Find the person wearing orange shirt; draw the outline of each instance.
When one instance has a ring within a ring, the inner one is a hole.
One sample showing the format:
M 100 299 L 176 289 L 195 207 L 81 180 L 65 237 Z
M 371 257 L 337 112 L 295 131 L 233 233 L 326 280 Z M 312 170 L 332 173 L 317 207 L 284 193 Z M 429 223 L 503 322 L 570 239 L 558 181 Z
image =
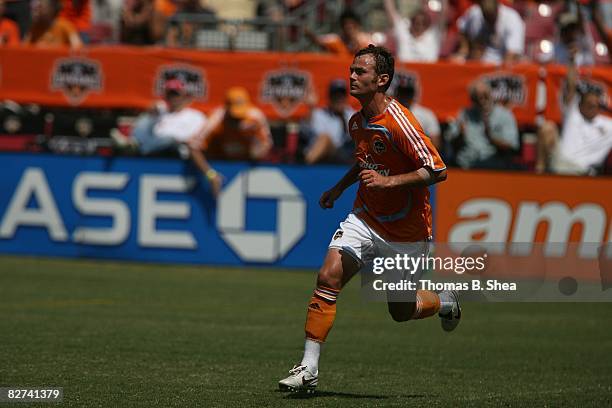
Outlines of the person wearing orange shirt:
M 340 15 L 339 22 L 341 29 L 340 35 L 334 33 L 326 34 L 318 36 L 308 29 L 304 33 L 316 44 L 320 47 L 331 53 L 340 55 L 349 56 L 354 54 L 360 49 L 367 46 L 373 42 L 372 37 L 369 33 L 363 31 L 362 28 L 361 20 L 357 14 L 350 10 L 346 10 Z
M 0 0 L 0 46 L 14 46 L 20 44 L 20 32 L 17 24 L 12 20 L 8 18 L 4 17 L 5 9 L 5 0 Z
M 41 47 L 55 47 L 68 46 L 74 49 L 82 47 L 82 42 L 76 29 L 72 23 L 64 18 L 58 15 L 61 7 L 59 0 L 34 0 L 32 3 L 32 24 L 30 29 L 23 42 Z
M 359 101 L 362 109 L 349 120 L 349 132 L 355 144 L 355 163 L 340 181 L 321 196 L 319 204 L 323 209 L 332 208 L 335 202 L 349 186 L 359 181 L 359 187 L 352 211 L 333 236 L 323 265 L 319 271 L 315 290 L 308 304 L 305 331 L 306 340 L 302 361 L 290 370 L 290 375 L 278 382 L 281 391 L 312 392 L 318 384 L 318 364 L 321 348 L 335 320 L 337 298 L 342 288 L 364 265 L 382 260 L 400 257 L 415 259 L 428 256 L 429 243 L 432 238 L 432 218 L 428 186 L 446 180 L 446 167 L 436 149 L 410 111 L 386 94 L 394 75 L 394 58 L 386 48 L 371 45 L 358 51 L 350 68 L 350 94 Z M 415 286 L 405 291 L 385 290 L 389 314 L 398 322 L 425 318 L 439 314 L 444 331 L 452 331 L 457 327 L 461 316 L 457 293 L 453 291 L 434 292 L 418 289 L 422 268 L 409 269 L 396 266 L 383 271 L 382 279 L 396 283 L 410 282 Z
M 193 141 L 192 145 L 204 151 L 208 158 L 222 160 L 260 160 L 266 157 L 272 145 L 270 129 L 264 114 L 251 103 L 248 92 L 243 87 L 233 87 L 227 90 L 225 106 L 219 108 L 211 113 L 208 124 L 200 135 Z
M 72 23 L 83 38 L 87 39 L 92 27 L 92 13 L 90 0 L 62 0 L 62 6 L 59 15 L 60 17 L 64 18 Z

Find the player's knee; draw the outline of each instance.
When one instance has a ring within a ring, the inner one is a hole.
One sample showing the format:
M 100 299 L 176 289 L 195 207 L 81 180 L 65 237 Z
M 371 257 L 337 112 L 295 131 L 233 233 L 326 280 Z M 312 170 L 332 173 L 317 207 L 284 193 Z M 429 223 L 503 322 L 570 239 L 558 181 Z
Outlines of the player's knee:
M 415 303 L 409 302 L 411 303 L 401 303 L 389 304 L 388 309 L 389 313 L 394 321 L 399 322 L 405 322 L 411 320 L 414 314 L 415 310 Z
M 322 286 L 334 289 L 341 290 L 341 277 L 339 276 L 331 270 L 327 268 L 322 268 L 319 272 L 317 279 L 317 286 Z

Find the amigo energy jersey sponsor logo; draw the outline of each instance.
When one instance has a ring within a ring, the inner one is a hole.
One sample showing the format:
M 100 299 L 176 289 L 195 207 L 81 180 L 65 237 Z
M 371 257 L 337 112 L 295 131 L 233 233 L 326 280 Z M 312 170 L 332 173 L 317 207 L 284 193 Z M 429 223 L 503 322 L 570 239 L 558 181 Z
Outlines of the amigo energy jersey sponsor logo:
M 170 80 L 177 79 L 181 80 L 184 84 L 189 95 L 198 100 L 205 100 L 208 95 L 208 85 L 205 73 L 202 69 L 194 66 L 183 64 L 172 64 L 163 66 L 159 69 L 156 78 L 154 92 L 156 96 L 162 96 L 165 88 L 165 83 Z
M 262 102 L 271 104 L 281 116 L 289 116 L 295 111 L 299 104 L 303 103 L 306 97 L 310 83 L 310 73 L 294 69 L 280 69 L 282 70 L 270 71 L 265 74 L 261 87 L 260 98 Z
M 387 168 L 382 164 L 375 163 L 370 155 L 368 155 L 370 154 L 366 155 L 366 160 L 359 160 L 359 167 L 363 169 L 370 170 L 374 170 L 380 174 L 384 176 L 389 176 L 391 170 Z
M 54 63 L 51 75 L 50 87 L 52 91 L 62 91 L 70 104 L 74 105 L 78 105 L 83 102 L 89 93 L 94 92 L 102 92 L 103 86 L 102 71 L 100 65 L 97 61 L 80 57 L 72 57 L 68 58 L 60 58 Z

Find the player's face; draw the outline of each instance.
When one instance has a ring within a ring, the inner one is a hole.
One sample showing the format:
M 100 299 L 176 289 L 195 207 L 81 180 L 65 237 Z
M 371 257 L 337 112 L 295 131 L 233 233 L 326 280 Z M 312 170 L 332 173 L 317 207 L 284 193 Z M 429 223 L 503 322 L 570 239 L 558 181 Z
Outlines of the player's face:
M 389 78 L 388 74 L 377 75 L 375 68 L 375 60 L 373 55 L 369 54 L 365 54 L 355 58 L 352 65 L 350 67 L 350 94 L 355 97 L 372 94 L 376 93 L 380 87 L 385 85 Z

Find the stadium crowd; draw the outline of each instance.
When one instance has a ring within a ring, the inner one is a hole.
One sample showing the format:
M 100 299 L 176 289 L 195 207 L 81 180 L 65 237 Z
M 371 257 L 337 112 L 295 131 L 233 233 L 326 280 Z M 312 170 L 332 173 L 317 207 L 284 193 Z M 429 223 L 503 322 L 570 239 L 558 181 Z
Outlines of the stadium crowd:
M 576 71 L 578 67 L 610 64 L 611 4 L 602 0 L 566 1 L 447 0 L 409 1 L 383 0 L 381 5 L 387 30 L 368 31 L 360 14 L 349 7 L 359 5 L 357 1 L 346 1 L 337 21 L 338 32 L 314 32 L 314 27 L 303 27 L 303 34 L 311 43 L 305 50 L 317 49 L 339 55 L 349 55 L 371 43 L 386 45 L 400 62 L 433 62 L 445 60 L 461 64 L 476 61 L 504 66 L 526 61 L 565 64 L 568 68 L 563 121 L 558 123 L 543 120 L 521 130 L 511 110 L 493 97 L 490 85 L 480 80 L 466 89 L 472 102 L 454 117 L 438 119 L 428 107 L 420 105 L 418 84 L 401 80 L 393 89 L 394 96 L 413 112 L 448 164 L 464 168 L 505 169 L 592 175 L 609 172 L 611 167 L 612 123 L 599 94 L 592 89 L 580 87 Z M 324 163 L 345 163 L 351 160 L 351 142 L 346 125 L 353 111 L 349 104 L 346 80 L 339 78 L 329 82 L 328 106 L 317 107 L 317 95 L 312 91 L 308 98 L 309 114 L 299 124 L 269 123 L 245 89 L 236 87 L 227 90 L 225 104 L 206 114 L 189 107 L 191 94 L 179 79 L 166 82 L 162 100 L 140 115 L 130 129 L 113 128 L 110 132 L 116 151 L 147 155 L 174 152 L 185 158 L 192 158 L 197 167 L 218 187 L 222 178 L 209 165 L 206 158 L 221 160 L 279 160 L 274 146 L 293 140 L 295 160 L 309 164 Z M 0 0 L 0 42 L 1 46 L 69 47 L 76 49 L 98 44 L 163 45 L 170 47 L 194 47 L 198 31 L 221 29 L 216 9 L 203 0 Z M 307 7 L 309 2 L 297 0 L 256 1 L 253 16 L 279 22 Z M 525 140 L 534 140 L 532 156 L 525 158 Z M 323 1 L 316 18 L 329 19 Z M 296 27 L 287 24 L 283 35 L 296 36 Z M 5 121 L 3 133 L 11 133 Z

